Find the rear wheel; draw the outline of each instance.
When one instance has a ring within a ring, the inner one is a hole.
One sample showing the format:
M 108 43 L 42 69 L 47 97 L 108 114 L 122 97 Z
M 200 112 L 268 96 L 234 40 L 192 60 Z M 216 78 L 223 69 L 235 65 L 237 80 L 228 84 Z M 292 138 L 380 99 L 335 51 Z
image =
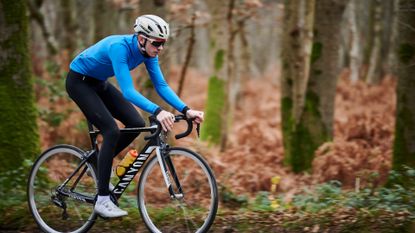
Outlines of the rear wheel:
M 82 197 L 93 200 L 97 192 L 97 180 L 95 171 L 89 163 L 85 163 L 65 186 L 62 185 L 76 169 L 82 161 L 85 152 L 76 147 L 68 145 L 59 145 L 49 149 L 40 155 L 40 156 L 34 164 L 30 173 L 27 192 L 28 196 L 29 208 L 36 222 L 41 229 L 46 232 L 85 232 L 89 230 L 96 220 L 96 216 L 93 204 L 85 202 Z
M 155 156 L 146 164 L 140 177 L 138 188 L 138 204 L 141 215 L 146 225 L 151 232 L 206 232 L 210 227 L 214 220 L 217 211 L 218 203 L 218 198 L 216 182 L 213 174 L 208 165 L 202 157 L 194 152 L 183 148 L 173 148 L 169 150 L 166 160 L 170 159 L 173 165 L 174 171 L 170 165 L 168 175 L 173 187 L 174 193 L 179 195 L 175 197 L 171 197 L 167 188 L 156 156 Z M 180 183 L 182 192 L 180 192 L 173 176 L 175 172 Z

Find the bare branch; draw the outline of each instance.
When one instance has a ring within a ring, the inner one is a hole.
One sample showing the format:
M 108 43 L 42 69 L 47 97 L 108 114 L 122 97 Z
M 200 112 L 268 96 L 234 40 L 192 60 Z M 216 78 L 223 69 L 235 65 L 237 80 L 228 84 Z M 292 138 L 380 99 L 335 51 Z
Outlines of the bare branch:
M 195 41 L 195 22 L 197 17 L 195 12 L 192 16 L 191 20 L 191 24 L 189 25 L 190 29 L 190 34 L 189 43 L 186 55 L 184 64 L 181 71 L 179 84 L 178 91 L 178 96 L 180 97 L 182 93 L 183 88 L 186 74 L 187 73 L 187 69 L 189 65 Z
M 30 13 L 30 18 L 36 21 L 40 27 L 42 31 L 42 34 L 46 41 L 48 50 L 50 54 L 54 55 L 57 53 L 58 49 L 55 41 L 53 37 L 46 26 L 44 17 L 42 13 L 41 13 L 39 9 L 41 5 L 42 1 L 34 2 L 29 0 L 27 2 Z
M 412 31 L 415 31 L 415 28 L 409 24 L 405 22 L 398 20 L 398 23 L 406 27 Z

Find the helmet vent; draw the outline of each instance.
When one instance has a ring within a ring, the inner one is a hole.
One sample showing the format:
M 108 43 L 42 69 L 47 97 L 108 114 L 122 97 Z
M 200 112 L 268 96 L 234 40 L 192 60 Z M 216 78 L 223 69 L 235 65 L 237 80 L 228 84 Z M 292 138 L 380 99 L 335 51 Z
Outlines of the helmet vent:
M 139 25 L 146 33 L 150 33 L 152 31 L 150 31 L 141 25 Z
M 159 31 L 163 33 L 163 30 L 159 24 L 157 24 L 157 26 L 159 30 Z
M 154 31 L 152 28 L 152 26 L 151 28 L 149 24 L 147 27 L 149 29 L 147 30 Z

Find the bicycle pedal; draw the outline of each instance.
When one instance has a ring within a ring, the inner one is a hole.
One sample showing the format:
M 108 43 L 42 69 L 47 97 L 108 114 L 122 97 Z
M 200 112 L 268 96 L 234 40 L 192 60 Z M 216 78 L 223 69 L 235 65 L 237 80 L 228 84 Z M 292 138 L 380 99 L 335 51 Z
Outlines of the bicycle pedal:
M 65 208 L 62 214 L 62 220 L 67 220 L 69 218 L 69 214 L 67 212 Z
M 98 217 L 106 221 L 114 219 L 119 219 L 124 217 L 126 216 L 114 217 L 106 217 L 102 216 L 99 214 L 97 214 Z
M 97 214 L 97 216 L 104 220 L 108 220 L 112 218 L 110 218 L 101 216 L 102 215 Z

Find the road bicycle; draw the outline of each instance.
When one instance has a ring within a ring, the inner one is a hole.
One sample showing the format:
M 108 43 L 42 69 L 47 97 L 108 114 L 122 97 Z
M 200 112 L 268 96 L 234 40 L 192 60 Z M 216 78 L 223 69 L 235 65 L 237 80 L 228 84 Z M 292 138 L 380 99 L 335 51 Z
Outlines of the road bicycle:
M 117 204 L 119 199 L 143 166 L 137 186 L 137 202 L 140 214 L 148 230 L 152 232 L 205 232 L 209 230 L 215 218 L 218 206 L 218 194 L 216 181 L 213 173 L 207 162 L 198 154 L 186 148 L 170 147 L 167 142 L 167 136 L 161 129 L 161 125 L 154 117 L 150 117 L 150 126 L 137 128 L 124 128 L 119 130 L 123 133 L 138 133 L 147 132 L 151 134 L 145 137 L 147 142 L 132 164 L 126 168 L 124 175 L 120 176 L 118 182 L 111 191 L 110 198 Z M 32 167 L 29 178 L 27 190 L 29 209 L 40 229 L 46 232 L 87 232 L 97 220 L 97 214 L 93 211 L 97 192 L 97 172 L 93 161 L 96 157 L 99 149 L 97 138 L 100 132 L 88 122 L 89 134 L 91 142 L 91 150 L 85 151 L 72 145 L 57 145 L 46 150 L 38 158 Z M 175 116 L 175 122 L 184 121 L 188 123 L 186 131 L 176 135 L 176 140 L 187 136 L 194 130 L 192 121 L 181 115 Z

